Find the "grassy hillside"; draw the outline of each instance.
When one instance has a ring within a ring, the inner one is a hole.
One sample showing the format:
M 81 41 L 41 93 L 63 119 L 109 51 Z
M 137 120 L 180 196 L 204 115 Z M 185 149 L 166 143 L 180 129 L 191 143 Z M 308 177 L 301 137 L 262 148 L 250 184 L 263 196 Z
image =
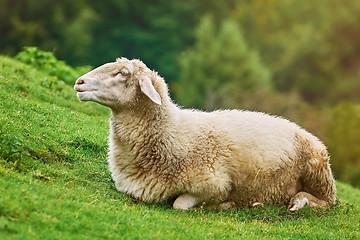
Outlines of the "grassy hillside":
M 289 213 L 285 207 L 266 207 L 262 209 L 240 209 L 236 211 L 212 211 L 198 210 L 187 212 L 175 211 L 168 205 L 147 205 L 135 202 L 130 198 L 116 191 L 107 167 L 106 156 L 109 110 L 92 103 L 81 103 L 76 99 L 76 95 L 71 86 L 63 84 L 54 77 L 50 77 L 14 60 L 0 56 L 0 239 L 360 239 L 360 191 L 338 181 L 339 200 L 337 205 L 329 210 L 316 210 L 304 209 L 296 213 Z

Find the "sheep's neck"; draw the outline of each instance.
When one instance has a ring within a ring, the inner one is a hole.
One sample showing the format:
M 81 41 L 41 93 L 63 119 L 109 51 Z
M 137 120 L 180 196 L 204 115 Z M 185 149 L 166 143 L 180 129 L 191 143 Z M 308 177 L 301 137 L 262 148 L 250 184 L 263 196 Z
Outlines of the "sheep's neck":
M 170 153 L 169 150 L 172 146 L 174 137 L 169 129 L 175 127 L 171 117 L 170 113 L 161 109 L 160 111 L 144 114 L 133 112 L 112 113 L 110 124 L 110 138 L 117 146 L 121 146 L 123 156 L 129 156 L 128 160 L 121 161 L 124 166 L 129 166 L 129 164 L 137 168 L 146 169 L 151 166 L 156 166 L 155 162 L 163 162 L 165 167 L 167 161 L 176 161 L 177 158 Z M 175 105 L 173 107 L 177 108 Z
M 112 111 L 112 115 L 110 123 L 111 130 L 113 134 L 113 138 L 126 144 L 134 144 L 142 139 L 151 139 L 155 137 L 158 139 L 167 134 L 163 134 L 165 133 L 169 127 L 174 127 L 173 124 L 169 124 L 172 122 L 171 118 L 178 109 L 173 103 L 167 103 L 167 106 L 163 105 L 161 106 L 155 105 L 152 107 L 143 106 L 142 108 L 136 109 L 136 108 L 123 111 Z

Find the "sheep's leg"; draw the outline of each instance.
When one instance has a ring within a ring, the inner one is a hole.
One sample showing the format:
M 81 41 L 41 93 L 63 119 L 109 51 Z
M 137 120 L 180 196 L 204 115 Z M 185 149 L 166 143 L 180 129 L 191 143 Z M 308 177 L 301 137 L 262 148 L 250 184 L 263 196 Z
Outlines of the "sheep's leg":
M 308 205 L 309 207 L 314 208 L 324 207 L 327 205 L 326 201 L 321 200 L 310 194 L 306 192 L 299 192 L 292 198 L 291 199 L 288 207 L 290 211 L 296 211 Z
M 174 209 L 185 210 L 187 210 L 196 206 L 199 202 L 199 200 L 194 196 L 190 194 L 182 194 L 174 201 L 173 206 Z
M 190 194 L 184 194 L 180 196 L 174 201 L 173 205 L 174 209 L 184 210 L 188 210 L 197 206 L 199 206 L 200 200 L 194 196 Z M 219 204 L 215 204 L 203 206 L 207 209 L 220 210 L 236 209 L 236 205 L 235 203 L 230 201 L 231 202 L 224 202 Z

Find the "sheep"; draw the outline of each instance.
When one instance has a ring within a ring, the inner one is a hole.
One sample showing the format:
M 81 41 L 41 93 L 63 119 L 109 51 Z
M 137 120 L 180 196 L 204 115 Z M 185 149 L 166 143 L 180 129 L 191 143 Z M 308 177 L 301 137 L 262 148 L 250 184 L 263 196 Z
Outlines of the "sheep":
M 194 208 L 227 209 L 268 205 L 288 205 L 289 211 L 295 211 L 306 206 L 313 208 L 333 206 L 336 199 L 336 188 L 329 162 L 329 157 L 326 147 L 319 139 L 296 124 L 280 117 L 258 112 L 242 110 L 220 110 L 209 112 L 191 109 L 182 109 L 171 100 L 167 84 L 156 72 L 149 69 L 142 61 L 135 59 L 118 58 L 115 62 L 107 63 L 83 75 L 76 80 L 74 88 L 77 92 L 78 99 L 82 101 L 94 101 L 111 109 L 108 160 L 109 168 L 117 190 L 145 203 L 158 203 L 165 202 L 172 203 L 174 209 L 186 210 Z

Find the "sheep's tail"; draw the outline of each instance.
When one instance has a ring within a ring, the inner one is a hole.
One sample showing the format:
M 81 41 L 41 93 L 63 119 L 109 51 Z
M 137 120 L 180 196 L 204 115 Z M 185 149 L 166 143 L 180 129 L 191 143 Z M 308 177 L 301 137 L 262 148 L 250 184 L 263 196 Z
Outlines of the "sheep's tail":
M 301 152 L 301 160 L 303 168 L 302 180 L 303 191 L 307 192 L 320 199 L 325 201 L 327 205 L 331 205 L 335 203 L 336 199 L 336 190 L 335 181 L 331 170 L 329 161 L 330 159 L 328 152 L 325 146 L 317 139 L 312 135 L 308 138 L 303 138 L 305 137 L 296 134 L 296 141 Z

